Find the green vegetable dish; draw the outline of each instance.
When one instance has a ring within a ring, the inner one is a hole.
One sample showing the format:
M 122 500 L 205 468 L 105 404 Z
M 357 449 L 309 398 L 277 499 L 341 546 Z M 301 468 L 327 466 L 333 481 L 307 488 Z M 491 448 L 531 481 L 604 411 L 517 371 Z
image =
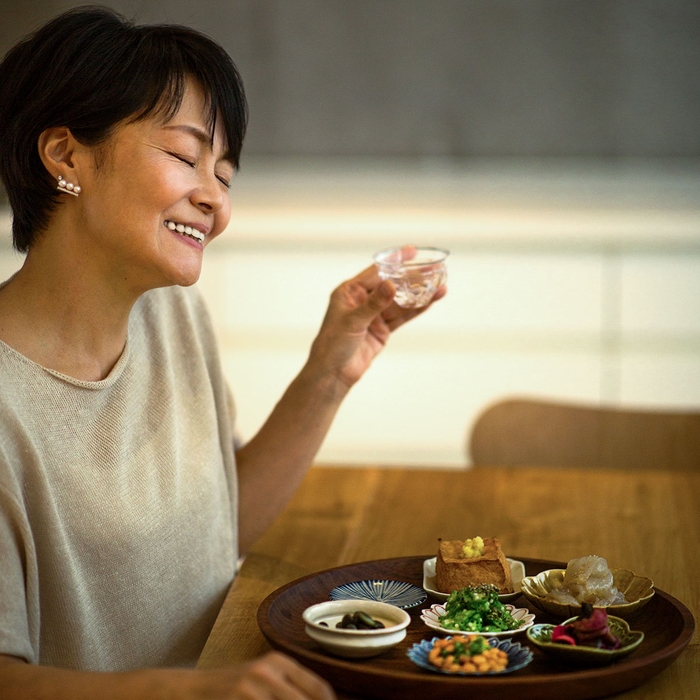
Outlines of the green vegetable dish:
M 484 584 L 479 586 L 470 586 L 451 593 L 445 604 L 446 613 L 439 618 L 441 625 L 446 629 L 470 632 L 497 632 L 517 629 L 522 625 L 522 621 L 515 620 L 505 605 L 498 600 L 499 588 L 493 585 Z

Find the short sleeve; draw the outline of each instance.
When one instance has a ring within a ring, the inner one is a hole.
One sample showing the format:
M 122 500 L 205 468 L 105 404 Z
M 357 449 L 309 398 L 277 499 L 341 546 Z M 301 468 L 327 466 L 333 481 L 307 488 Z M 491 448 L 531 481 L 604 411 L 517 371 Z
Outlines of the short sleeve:
M 30 599 L 36 592 L 36 562 L 26 517 L 21 507 L 11 493 L 0 484 L 0 653 L 20 657 L 31 663 L 37 663 L 38 624 L 37 611 L 31 612 L 32 605 Z

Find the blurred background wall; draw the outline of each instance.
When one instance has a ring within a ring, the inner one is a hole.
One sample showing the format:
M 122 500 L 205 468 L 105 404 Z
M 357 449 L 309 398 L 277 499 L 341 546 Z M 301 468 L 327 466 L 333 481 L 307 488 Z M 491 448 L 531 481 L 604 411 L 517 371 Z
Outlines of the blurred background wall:
M 209 249 L 200 285 L 213 310 L 245 437 L 253 433 L 304 359 L 332 287 L 368 264 L 378 248 L 410 242 L 450 247 L 450 295 L 432 312 L 397 335 L 344 405 L 319 457 L 320 461 L 464 465 L 464 438 L 479 409 L 507 394 L 533 394 L 589 403 L 680 408 L 700 406 L 700 6 L 692 0 L 352 0 L 114 0 L 104 3 L 140 22 L 178 22 L 206 31 L 228 49 L 244 76 L 252 116 L 240 171 L 233 191 L 234 213 L 228 234 Z M 43 0 L 18 3 L 2 0 L 0 51 L 57 12 L 82 3 Z M 22 261 L 10 251 L 8 211 L 1 216 L 0 274 L 7 277 Z
M 106 4 L 142 22 L 181 22 L 210 34 L 228 50 L 242 71 L 250 98 L 252 119 L 246 147 L 247 155 L 396 156 L 606 156 L 700 156 L 700 5 L 694 0 L 203 0 L 112 0 Z M 0 27 L 0 50 L 60 10 L 82 3 L 62 0 L 3 1 L 3 21 Z

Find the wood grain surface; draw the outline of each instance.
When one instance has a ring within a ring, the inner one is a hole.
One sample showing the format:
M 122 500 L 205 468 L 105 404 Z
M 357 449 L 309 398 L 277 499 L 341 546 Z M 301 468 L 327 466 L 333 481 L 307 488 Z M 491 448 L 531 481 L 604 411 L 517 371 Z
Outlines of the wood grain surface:
M 590 553 L 605 557 L 612 568 L 627 568 L 652 579 L 657 586 L 685 604 L 697 620 L 700 609 L 700 473 L 674 473 L 659 471 L 621 472 L 586 469 L 518 468 L 479 468 L 468 471 L 364 467 L 313 467 L 289 507 L 267 533 L 256 543 L 232 586 L 200 659 L 199 668 L 237 664 L 271 649 L 257 625 L 256 614 L 260 603 L 280 586 L 314 572 L 351 563 L 435 552 L 438 538 L 457 539 L 478 535 L 499 537 L 507 556 L 564 561 Z M 695 700 L 700 679 L 700 651 L 696 636 L 678 659 L 668 668 L 642 686 L 618 696 L 627 700 Z

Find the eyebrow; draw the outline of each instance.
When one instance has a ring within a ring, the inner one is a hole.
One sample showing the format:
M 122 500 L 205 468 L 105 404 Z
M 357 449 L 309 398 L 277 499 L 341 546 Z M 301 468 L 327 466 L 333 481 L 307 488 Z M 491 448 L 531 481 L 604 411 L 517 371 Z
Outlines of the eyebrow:
M 163 128 L 170 130 L 176 130 L 183 131 L 192 135 L 202 144 L 212 149 L 213 145 L 213 140 L 209 134 L 202 129 L 192 125 L 185 124 L 181 125 L 164 125 Z M 221 159 L 233 163 L 228 151 L 224 153 Z

